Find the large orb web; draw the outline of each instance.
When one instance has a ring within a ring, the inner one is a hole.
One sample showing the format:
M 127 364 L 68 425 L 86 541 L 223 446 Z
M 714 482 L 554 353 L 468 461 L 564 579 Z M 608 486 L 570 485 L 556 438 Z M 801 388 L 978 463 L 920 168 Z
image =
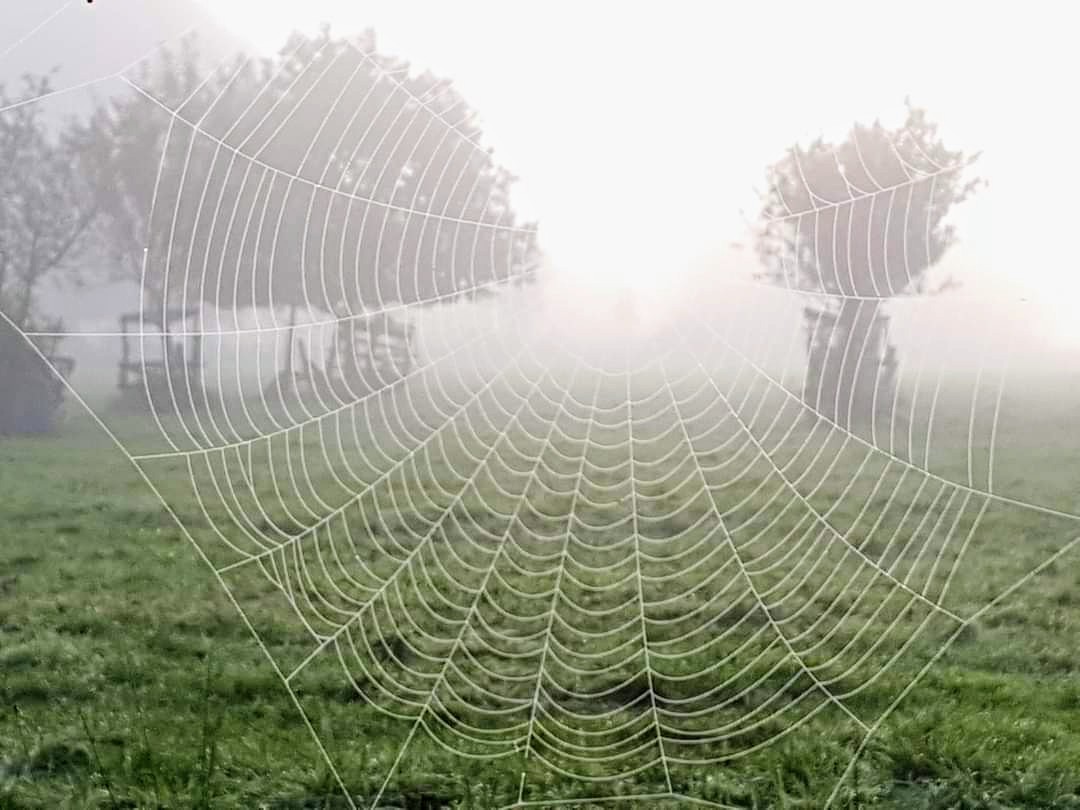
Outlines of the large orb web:
M 949 327 L 973 313 L 963 296 L 945 301 L 910 295 L 894 303 L 930 339 L 903 357 L 869 424 L 851 423 L 852 400 L 805 397 L 805 335 L 760 315 L 803 307 L 806 291 L 717 273 L 677 315 L 650 329 L 627 328 L 612 340 L 580 342 L 539 304 L 538 229 L 514 216 L 499 169 L 452 87 L 375 54 L 364 41 L 301 40 L 274 66 L 227 65 L 182 97 L 165 98 L 127 78 L 168 128 L 156 180 L 137 344 L 145 398 L 156 404 L 145 430 L 126 423 L 115 430 L 235 602 L 304 716 L 354 806 L 390 805 L 416 767 L 468 773 L 494 759 L 513 761 L 513 779 L 492 787 L 502 804 L 520 806 L 578 799 L 679 800 L 726 806 L 736 800 L 723 774 L 789 746 L 817 749 L 819 773 L 841 796 L 862 752 L 908 691 L 969 626 L 1034 570 L 1070 550 L 1078 515 L 1016 485 L 994 453 L 1023 426 L 1007 397 L 1006 346 Z M 849 212 L 867 205 L 903 228 L 884 228 L 886 277 L 902 288 L 922 225 L 911 221 L 912 201 L 960 166 L 935 165 L 898 143 L 891 184 L 874 178 L 806 190 L 805 203 L 774 216 L 833 236 L 806 249 L 833 255 L 865 242 Z M 350 763 L 372 727 L 396 745 L 365 794 L 349 783 Z M 1021 518 L 1039 529 L 1037 546 L 988 569 L 970 564 Z M 965 344 L 979 356 L 978 372 L 957 381 L 944 372 L 945 347 Z M 828 352 L 857 367 L 873 347 L 827 337 Z M 844 288 L 811 292 L 861 309 L 879 306 L 874 295 Z M 187 352 L 161 351 L 160 324 L 177 314 L 170 336 Z

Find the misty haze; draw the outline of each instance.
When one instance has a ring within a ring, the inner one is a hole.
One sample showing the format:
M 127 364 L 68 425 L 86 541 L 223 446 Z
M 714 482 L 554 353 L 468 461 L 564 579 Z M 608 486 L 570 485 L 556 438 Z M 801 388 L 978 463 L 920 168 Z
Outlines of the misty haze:
M 1080 798 L 1080 683 L 1075 657 L 1080 509 L 1080 288 L 1070 248 L 1074 186 L 1071 28 L 1047 9 L 1007 17 L 980 6 L 869 8 L 854 3 L 676 6 L 255 0 L 0 1 L 0 807 L 311 808 L 709 807 L 1073 808 Z

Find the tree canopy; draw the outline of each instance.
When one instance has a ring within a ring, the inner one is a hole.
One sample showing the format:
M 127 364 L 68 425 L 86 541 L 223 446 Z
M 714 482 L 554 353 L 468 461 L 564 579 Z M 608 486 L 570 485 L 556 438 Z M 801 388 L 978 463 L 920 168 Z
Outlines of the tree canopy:
M 86 129 L 72 121 L 59 132 L 47 125 L 40 103 L 18 104 L 19 98 L 34 99 L 52 91 L 49 76 L 25 76 L 22 96 L 13 98 L 0 84 L 0 107 L 8 108 L 0 118 L 0 307 L 19 329 L 28 329 L 37 312 L 37 296 L 42 283 L 65 271 L 71 279 L 76 276 L 76 269 L 69 260 L 88 234 L 88 229 L 100 210 L 100 179 L 88 167 Z
M 529 276 L 536 250 L 534 228 L 519 222 L 509 199 L 514 177 L 494 162 L 491 150 L 482 146 L 475 114 L 449 83 L 428 73 L 415 74 L 407 62 L 377 52 L 372 34 L 352 39 L 334 38 L 326 31 L 312 38 L 295 34 L 276 59 L 253 60 L 243 57 L 201 80 L 190 51 L 144 68 L 131 96 L 114 103 L 96 122 L 114 145 L 118 179 L 108 218 L 116 244 L 125 246 L 131 270 L 141 276 L 145 260 L 146 305 L 175 307 L 206 303 L 223 308 L 298 306 L 345 315 L 383 307 L 441 302 Z
M 886 298 L 925 290 L 927 270 L 938 262 L 955 240 L 955 231 L 946 221 L 949 211 L 973 192 L 981 181 L 965 176 L 975 157 L 947 148 L 923 110 L 908 104 L 906 120 L 893 130 L 879 123 L 854 125 L 844 140 L 834 144 L 819 138 L 806 146 L 796 145 L 768 169 L 769 186 L 763 202 L 757 246 L 768 279 L 785 286 L 835 297 Z
M 906 120 L 893 130 L 876 121 L 870 125 L 856 123 L 839 144 L 819 138 L 806 146 L 796 145 L 768 169 L 769 187 L 764 197 L 756 246 L 768 281 L 809 294 L 818 304 L 803 309 L 807 330 L 807 365 L 802 398 L 814 412 L 846 428 L 883 419 L 892 420 L 898 400 L 896 348 L 890 343 L 885 303 L 898 295 L 926 293 L 928 273 L 954 243 L 956 235 L 947 218 L 951 210 L 974 191 L 981 182 L 966 175 L 975 158 L 947 147 L 924 111 L 908 104 Z

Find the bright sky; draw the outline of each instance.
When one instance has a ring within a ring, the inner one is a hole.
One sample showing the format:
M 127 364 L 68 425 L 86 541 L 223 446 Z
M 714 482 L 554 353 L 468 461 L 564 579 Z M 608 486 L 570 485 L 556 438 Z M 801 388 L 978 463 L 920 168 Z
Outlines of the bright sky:
M 1020 285 L 1020 294 L 1045 301 L 1048 334 L 1080 344 L 1080 319 L 1072 313 L 1080 288 L 1071 235 L 1076 228 L 1078 172 L 1073 77 L 1080 74 L 1068 12 L 1026 3 L 1021 17 L 978 3 L 905 2 L 885 5 L 862 2 L 726 3 L 679 2 L 641 3 L 581 0 L 523 4 L 499 0 L 468 2 L 382 0 L 203 0 L 219 19 L 265 51 L 276 51 L 292 28 L 312 30 L 328 19 L 339 34 L 374 26 L 380 47 L 453 79 L 485 123 L 485 138 L 502 162 L 522 178 L 516 198 L 519 209 L 541 219 L 543 240 L 556 268 L 609 285 L 610 278 L 620 278 L 639 293 L 659 293 L 671 279 L 722 254 L 726 243 L 741 235 L 740 208 L 752 215 L 764 168 L 796 138 L 842 133 L 854 119 L 895 120 L 907 95 L 940 122 L 946 139 L 969 151 L 984 150 L 979 170 L 992 184 L 956 218 L 963 243 L 948 257 L 956 274 L 999 289 Z

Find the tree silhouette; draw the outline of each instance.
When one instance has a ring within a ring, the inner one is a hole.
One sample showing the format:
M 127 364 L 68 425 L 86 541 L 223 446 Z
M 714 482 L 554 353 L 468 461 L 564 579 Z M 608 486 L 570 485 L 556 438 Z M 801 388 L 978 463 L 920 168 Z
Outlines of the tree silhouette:
M 27 330 L 41 314 L 36 310 L 37 296 L 43 283 L 64 273 L 69 279 L 77 278 L 77 269 L 69 260 L 84 240 L 101 207 L 97 189 L 101 184 L 91 180 L 83 168 L 87 167 L 85 129 L 73 122 L 59 132 L 50 131 L 39 104 L 18 105 L 0 84 L 0 107 L 11 107 L 0 119 L 0 304 L 18 329 Z M 49 94 L 52 88 L 48 76 L 25 76 L 23 98 L 30 99 Z
M 133 94 L 102 115 L 101 125 L 115 144 L 119 163 L 135 155 L 110 222 L 146 280 L 152 305 L 164 311 L 204 303 L 232 312 L 248 307 L 287 308 L 294 324 L 300 308 L 311 321 L 332 313 L 342 322 L 342 345 L 375 344 L 367 329 L 388 330 L 385 312 L 482 295 L 530 276 L 536 254 L 534 228 L 519 222 L 509 199 L 514 177 L 494 162 L 490 149 L 481 146 L 475 114 L 449 83 L 428 73 L 416 75 L 407 62 L 378 52 L 371 32 L 356 38 L 335 38 L 326 30 L 316 36 L 293 35 L 276 59 L 251 60 L 241 57 L 207 80 L 197 80 L 191 54 L 145 70 Z M 153 199 L 153 218 L 136 223 L 129 211 L 150 211 Z
M 88 171 L 87 132 L 74 121 L 60 128 L 48 126 L 40 104 L 18 102 L 47 95 L 52 91 L 49 76 L 24 76 L 22 96 L 12 98 L 0 84 L 0 107 L 7 108 L 0 118 L 0 309 L 6 317 L 0 321 L 0 433 L 46 431 L 52 427 L 53 414 L 62 397 L 62 386 L 29 347 L 20 332 L 61 330 L 60 323 L 45 323 L 38 299 L 43 285 L 50 282 L 76 282 L 80 280 L 79 268 L 70 260 L 85 242 L 101 204 L 96 191 L 103 185 Z M 34 337 L 34 344 L 61 371 L 70 371 L 70 363 L 54 356 L 59 340 L 55 337 Z
M 948 212 L 975 191 L 981 181 L 964 177 L 974 157 L 947 148 L 923 110 L 908 104 L 905 123 L 892 130 L 879 123 L 854 125 L 842 143 L 828 143 L 820 138 L 805 147 L 796 145 L 768 169 L 770 184 L 764 199 L 756 247 L 765 269 L 762 275 L 771 282 L 806 293 L 814 302 L 805 308 L 808 362 L 803 398 L 814 410 L 844 427 L 864 424 L 893 406 L 895 390 L 895 348 L 888 338 L 885 304 L 897 296 L 931 293 L 928 272 L 955 242 L 955 230 L 947 221 Z
M 202 80 L 197 42 L 194 36 L 186 36 L 177 51 L 163 47 L 155 60 L 141 63 L 132 81 L 161 102 L 161 107 L 139 93 L 122 94 L 110 98 L 92 114 L 88 127 L 93 138 L 93 160 L 105 181 L 101 190 L 102 214 L 96 225 L 109 259 L 113 278 L 130 280 L 142 284 L 144 309 L 159 312 L 164 298 L 165 262 L 168 253 L 170 229 L 151 227 L 150 217 L 154 207 L 159 164 L 166 176 L 183 162 L 183 144 L 169 141 L 171 119 L 168 110 L 177 108 L 198 89 Z

